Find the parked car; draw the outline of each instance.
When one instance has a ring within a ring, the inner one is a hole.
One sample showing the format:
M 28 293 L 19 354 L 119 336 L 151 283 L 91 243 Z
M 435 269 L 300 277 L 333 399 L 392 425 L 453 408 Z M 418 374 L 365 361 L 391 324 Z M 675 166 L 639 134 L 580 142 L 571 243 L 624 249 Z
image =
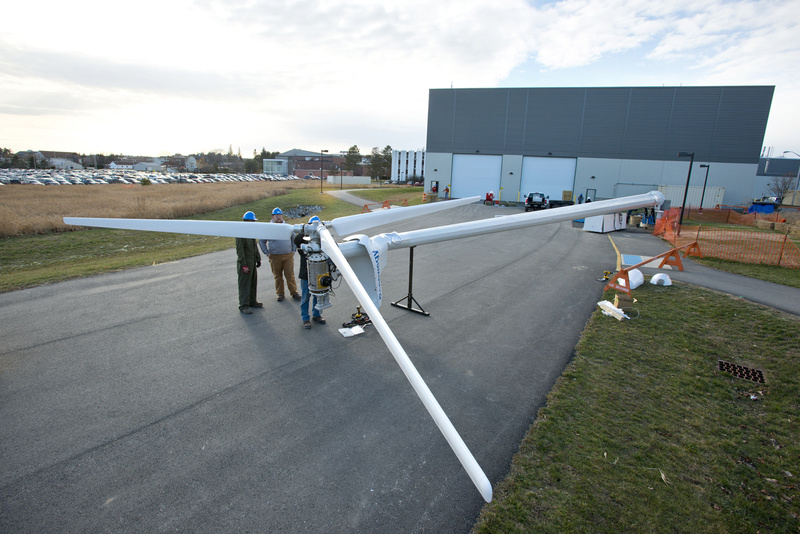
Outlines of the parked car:
M 538 192 L 531 192 L 526 196 L 525 201 L 525 211 L 533 210 L 546 209 L 549 207 L 549 198 L 542 193 Z
M 525 198 L 525 211 L 542 209 L 555 208 L 564 206 L 573 205 L 575 201 L 567 200 L 569 201 L 559 200 L 551 200 L 550 197 L 538 192 L 534 192 L 528 194 Z

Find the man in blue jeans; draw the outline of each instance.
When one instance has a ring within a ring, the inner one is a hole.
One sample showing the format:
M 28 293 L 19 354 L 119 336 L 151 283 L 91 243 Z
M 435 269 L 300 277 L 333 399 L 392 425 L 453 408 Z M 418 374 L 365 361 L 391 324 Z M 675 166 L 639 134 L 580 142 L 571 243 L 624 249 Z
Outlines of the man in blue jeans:
M 322 318 L 320 310 L 316 309 L 317 299 L 316 295 L 313 296 L 312 303 L 312 317 L 309 316 L 309 298 L 310 296 L 306 258 L 306 254 L 301 247 L 303 244 L 308 242 L 305 238 L 305 234 L 301 233 L 295 236 L 294 241 L 297 251 L 300 256 L 300 263 L 299 274 L 301 289 L 301 299 L 300 308 L 304 329 L 310 329 L 312 325 L 311 320 L 320 324 L 326 324 L 326 321 Z M 320 223 L 319 217 L 314 216 L 309 219 L 308 224 Z

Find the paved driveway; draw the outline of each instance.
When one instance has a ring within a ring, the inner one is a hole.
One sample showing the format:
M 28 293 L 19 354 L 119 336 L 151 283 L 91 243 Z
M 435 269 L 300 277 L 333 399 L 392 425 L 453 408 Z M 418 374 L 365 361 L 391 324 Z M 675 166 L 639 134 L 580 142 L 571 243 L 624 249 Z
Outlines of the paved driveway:
M 0 531 L 62 531 L 468 532 L 484 502 L 374 330 L 347 340 L 336 331 L 355 309 L 356 300 L 344 283 L 338 288 L 325 325 L 303 330 L 295 301 L 275 302 L 269 270 L 262 268 L 259 296 L 266 308 L 246 317 L 238 312 L 233 249 L 182 261 L 0 294 Z M 520 441 L 566 363 L 603 287 L 596 279 L 615 264 L 615 254 L 606 236 L 584 232 L 564 223 L 416 248 L 414 296 L 431 315 L 427 318 L 387 304 L 407 295 L 408 251 L 393 251 L 384 274 L 384 316 L 493 484 L 504 478 Z M 511 213 L 511 209 L 474 205 L 377 230 L 404 230 Z

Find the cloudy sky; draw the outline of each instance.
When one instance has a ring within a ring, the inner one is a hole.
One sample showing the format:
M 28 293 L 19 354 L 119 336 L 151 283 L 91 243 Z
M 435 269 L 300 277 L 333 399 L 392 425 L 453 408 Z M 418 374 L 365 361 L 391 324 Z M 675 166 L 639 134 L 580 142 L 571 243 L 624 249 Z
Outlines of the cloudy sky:
M 366 154 L 375 146 L 414 150 L 425 147 L 428 92 L 430 88 L 752 85 L 776 85 L 765 141 L 777 156 L 785 150 L 800 151 L 800 6 L 791 0 L 562 0 L 558 1 L 490 0 L 142 0 L 127 3 L 92 0 L 29 0 L 5 6 L 0 34 L 0 146 L 16 151 L 29 149 L 143 155 L 227 151 L 229 147 L 251 158 L 254 150 L 345 150 L 355 143 Z

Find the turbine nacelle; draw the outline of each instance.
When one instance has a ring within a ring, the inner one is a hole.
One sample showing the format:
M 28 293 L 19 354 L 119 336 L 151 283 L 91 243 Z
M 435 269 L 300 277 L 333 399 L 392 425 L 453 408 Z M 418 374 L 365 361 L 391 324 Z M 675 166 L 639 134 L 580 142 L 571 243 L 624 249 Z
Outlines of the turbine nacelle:
M 340 272 L 321 247 L 319 229 L 325 227 L 318 222 L 296 226 L 295 230 L 309 236 L 309 243 L 301 245 L 305 258 L 308 276 L 309 292 L 317 298 L 315 308 L 321 311 L 332 306 L 330 297 L 333 293 L 332 284 L 340 278 Z

